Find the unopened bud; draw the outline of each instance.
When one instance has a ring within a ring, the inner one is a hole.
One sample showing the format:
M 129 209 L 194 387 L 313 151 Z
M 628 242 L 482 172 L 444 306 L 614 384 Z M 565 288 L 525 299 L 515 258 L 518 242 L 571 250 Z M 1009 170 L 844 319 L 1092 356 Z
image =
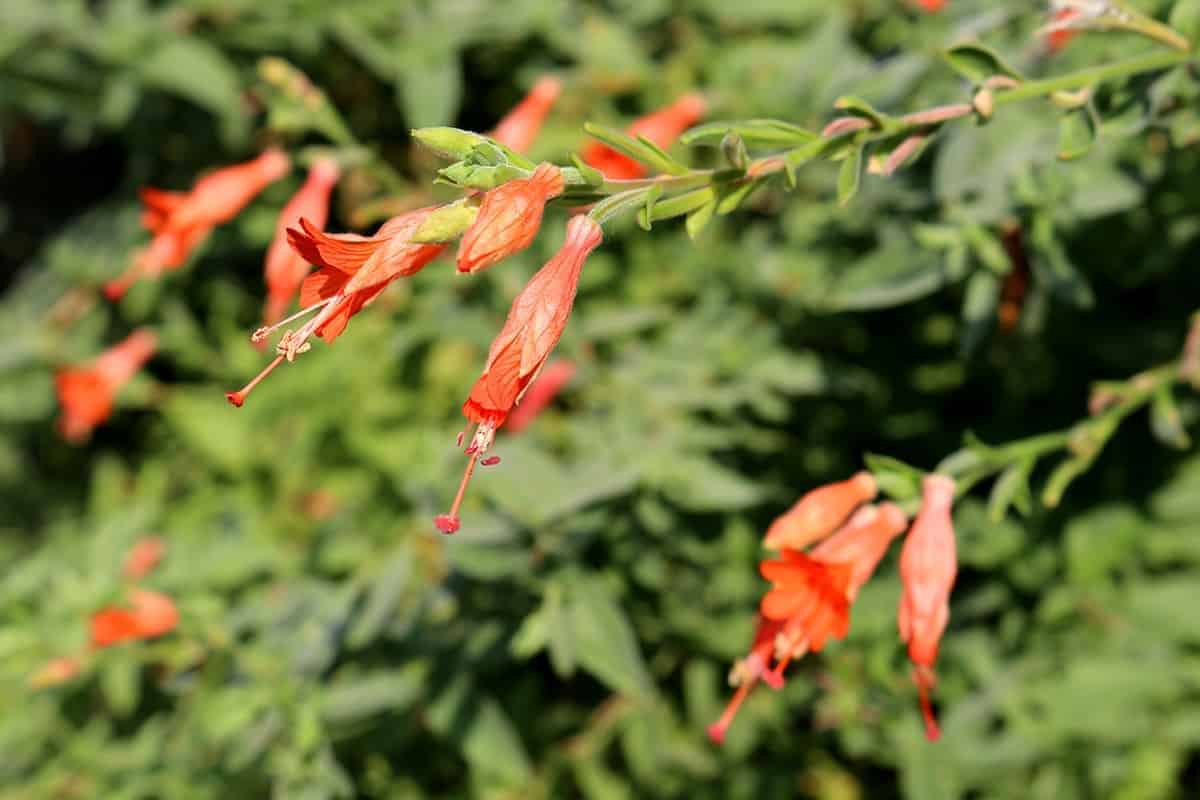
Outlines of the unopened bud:
M 974 95 L 972 102 L 972 106 L 977 113 L 983 120 L 987 120 L 991 118 L 994 112 L 995 102 L 993 93 L 987 89 L 982 89 Z
M 412 136 L 425 147 L 437 155 L 446 159 L 459 160 L 465 158 L 475 147 L 488 141 L 485 137 L 477 133 L 451 127 L 430 127 L 412 130 Z
M 444 206 L 428 215 L 412 236 L 411 241 L 415 243 L 432 244 L 449 242 L 458 238 L 474 221 L 478 213 L 478 206 L 470 203 L 457 202 Z
M 1073 92 L 1062 90 L 1053 93 L 1049 96 L 1055 106 L 1064 110 L 1074 110 L 1083 107 L 1091 99 L 1091 90 L 1085 87 Z

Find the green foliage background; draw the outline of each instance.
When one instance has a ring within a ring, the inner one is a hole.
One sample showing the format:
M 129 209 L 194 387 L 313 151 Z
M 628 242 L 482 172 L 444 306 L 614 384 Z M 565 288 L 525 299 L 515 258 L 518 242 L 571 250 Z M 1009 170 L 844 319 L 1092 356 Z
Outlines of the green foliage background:
M 721 750 L 703 737 L 725 700 L 724 672 L 751 639 L 761 530 L 802 491 L 860 468 L 866 450 L 931 468 L 970 430 L 995 443 L 1061 427 L 1083 416 L 1090 381 L 1121 378 L 1175 356 L 1200 293 L 1197 82 L 1185 68 L 1101 94 L 1102 137 L 1084 160 L 1055 161 L 1057 111 L 1045 101 L 1006 106 L 989 125 L 954 124 L 914 168 L 889 181 L 871 176 L 847 210 L 832 202 L 837 166 L 806 167 L 794 193 L 766 192 L 691 243 L 678 223 L 616 232 L 589 263 L 560 354 L 581 364 L 570 389 L 526 433 L 500 437 L 503 464 L 477 477 L 459 535 L 439 537 L 430 519 L 446 506 L 461 468 L 458 409 L 514 292 L 561 240 L 561 208 L 531 251 L 467 280 L 442 261 L 388 292 L 339 339 L 277 372 L 239 412 L 222 399 L 263 363 L 246 338 L 260 314 L 262 252 L 299 170 L 212 237 L 186 270 L 138 287 L 116 307 L 95 293 L 140 243 L 135 187 L 183 188 L 202 170 L 246 158 L 267 142 L 249 94 L 258 57 L 276 54 L 298 64 L 419 192 L 436 166 L 407 141 L 409 127 L 446 123 L 486 131 L 542 71 L 559 72 L 569 85 L 533 155 L 559 159 L 580 146 L 583 120 L 617 124 L 699 86 L 713 99 L 712 119 L 773 116 L 820 128 L 838 94 L 853 92 L 895 113 L 963 99 L 966 90 L 937 52 L 972 30 L 1032 75 L 1069 70 L 1153 47 L 1130 37 L 1087 35 L 1050 60 L 1038 48 L 1041 3 L 956 0 L 934 17 L 889 0 L 609 0 L 393 0 L 5 0 L 0 5 L 0 255 L 6 266 L 0 318 L 0 798 L 662 797 L 1167 798 L 1188 796 L 1200 781 L 1200 458 L 1163 449 L 1135 417 L 1056 511 L 990 522 L 981 499 L 962 502 L 956 517 L 962 566 L 940 664 L 943 742 L 925 744 L 894 619 L 899 586 L 892 557 L 855 605 L 851 637 L 798 665 L 785 691 L 755 693 Z M 95 653 L 77 680 L 32 692 L 27 677 L 48 660 L 83 648 L 88 613 L 121 596 L 120 559 L 140 534 L 166 537 L 169 556 L 145 584 L 176 597 L 183 621 L 172 636 Z M 53 368 L 89 358 L 139 324 L 159 330 L 163 351 L 122 396 L 117 415 L 81 448 L 54 434 Z M 986 258 L 998 226 L 1014 219 L 1033 232 L 1034 283 L 1020 327 L 1006 336 L 990 330 L 998 281 Z M 353 202 L 374 190 L 365 174 L 347 176 L 331 229 L 350 228 Z M 1139 4 L 1166 19 L 1171 2 Z M 63 303 L 82 312 L 65 326 Z

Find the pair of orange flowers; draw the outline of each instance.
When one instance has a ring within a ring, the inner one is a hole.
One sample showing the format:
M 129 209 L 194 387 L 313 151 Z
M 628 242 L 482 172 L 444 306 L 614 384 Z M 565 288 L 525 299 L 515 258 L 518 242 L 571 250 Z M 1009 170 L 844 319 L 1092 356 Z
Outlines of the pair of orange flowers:
M 843 639 L 848 632 L 851 606 L 896 537 L 908 530 L 899 560 L 903 586 L 898 613 L 898 628 L 912 661 L 928 738 L 935 741 L 940 735 L 929 697 L 936 680 L 934 670 L 939 643 L 949 619 L 948 599 L 957 573 L 956 547 L 951 514 L 956 482 L 937 473 L 924 478 L 922 505 L 910 528 L 906 514 L 894 503 L 871 504 L 878 491 L 873 475 L 864 471 L 849 479 L 810 491 L 769 527 L 763 545 L 779 552 L 779 557 L 762 561 L 759 572 L 773 585 L 760 601 L 758 626 L 749 654 L 732 669 L 729 680 L 738 689 L 720 718 L 708 728 L 709 737 L 720 744 L 740 707 L 759 680 L 774 688 L 782 688 L 786 666 L 809 651 L 820 652 L 829 639 Z
M 109 606 L 94 612 L 89 619 L 89 647 L 83 654 L 53 658 L 28 679 L 32 688 L 44 688 L 64 683 L 79 674 L 88 652 L 131 641 L 147 640 L 165 635 L 178 627 L 179 614 L 173 600 L 167 594 L 138 587 L 136 583 L 153 571 L 166 554 L 166 543 L 158 536 L 147 536 L 138 540 L 127 554 L 122 567 L 122 576 L 132 583 L 128 588 L 128 604 Z

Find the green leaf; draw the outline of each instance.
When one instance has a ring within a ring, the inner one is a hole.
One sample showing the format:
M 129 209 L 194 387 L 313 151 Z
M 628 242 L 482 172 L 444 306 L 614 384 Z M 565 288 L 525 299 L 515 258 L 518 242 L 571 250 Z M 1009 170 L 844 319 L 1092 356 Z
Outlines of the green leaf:
M 614 129 L 588 122 L 584 124 L 585 132 L 622 154 L 651 166 L 657 172 L 675 175 L 683 175 L 689 171 L 688 167 L 676 161 L 653 143 L 643 137 L 633 138 Z
M 960 342 L 960 352 L 965 357 L 972 356 L 994 326 L 999 302 L 1001 282 L 996 274 L 988 270 L 977 270 L 967 283 L 962 312 L 963 327 Z
M 705 187 L 655 202 L 650 206 L 639 212 L 638 216 L 640 224 L 647 229 L 650 222 L 686 215 L 706 205 L 712 204 L 717 196 L 714 187 Z
M 1064 114 L 1059 123 L 1059 133 L 1056 155 L 1061 160 L 1071 160 L 1082 157 L 1089 152 L 1096 140 L 1098 131 L 1093 115 L 1088 109 L 1084 108 Z
M 1191 440 L 1183 424 L 1182 417 L 1171 387 L 1165 383 L 1157 388 L 1151 403 L 1151 429 L 1155 437 L 1164 444 L 1175 449 L 1185 450 L 1191 447 Z
M 1022 514 L 1029 515 L 1032 511 L 1032 496 L 1029 486 L 1029 477 L 1036 463 L 1035 459 L 1026 459 L 1015 463 L 1004 470 L 996 480 L 989 498 L 988 507 L 989 518 L 994 522 L 1000 522 L 1004 517 L 1009 506 L 1015 506 Z
M 490 695 L 477 691 L 466 677 L 459 677 L 438 695 L 428 709 L 427 717 L 431 728 L 457 747 L 471 766 L 506 786 L 516 786 L 527 782 L 533 773 L 530 761 L 516 728 L 499 703 Z
M 877 110 L 864 99 L 848 95 L 837 98 L 834 104 L 835 108 L 863 118 L 869 120 L 876 129 L 883 129 L 888 123 L 888 117 Z
M 701 206 L 690 213 L 687 218 L 685 225 L 687 233 L 691 240 L 696 241 L 711 220 L 718 203 L 714 201 Z
M 146 85 L 172 92 L 212 112 L 221 119 L 223 131 L 228 141 L 238 141 L 248 132 L 248 119 L 242 112 L 240 80 L 233 66 L 219 49 L 200 38 L 169 36 L 144 59 L 137 62 L 137 68 L 142 81 Z
M 864 456 L 865 464 L 874 477 L 881 492 L 900 503 L 920 497 L 922 488 L 923 471 L 892 457 L 867 452 Z
M 582 574 L 566 583 L 566 612 L 574 644 L 575 656 L 580 666 L 613 690 L 642 698 L 648 698 L 654 694 L 654 686 L 643 659 L 633 630 L 624 611 L 605 582 L 596 576 Z
M 740 121 L 725 121 L 708 123 L 692 128 L 681 136 L 680 141 L 685 145 L 705 145 L 718 146 L 727 134 L 733 133 L 739 136 L 748 147 L 779 148 L 792 147 L 810 142 L 817 138 L 816 134 L 798 126 L 778 120 L 762 119 L 752 119 Z
M 978 85 L 991 76 L 1006 76 L 1019 81 L 1024 79 L 1020 73 L 1010 66 L 991 48 L 976 42 L 970 42 L 953 46 L 945 51 L 943 55 L 952 68 L 969 81 Z
M 409 58 L 398 79 L 399 91 L 405 118 L 409 125 L 417 128 L 444 125 L 452 121 L 457 113 L 462 95 L 462 75 L 457 53 L 449 48 L 433 50 L 426 49 L 422 58 Z
M 839 171 L 837 186 L 837 197 L 839 206 L 846 207 L 859 190 L 866 161 L 865 152 L 865 146 L 852 148 L 849 154 L 843 161 Z

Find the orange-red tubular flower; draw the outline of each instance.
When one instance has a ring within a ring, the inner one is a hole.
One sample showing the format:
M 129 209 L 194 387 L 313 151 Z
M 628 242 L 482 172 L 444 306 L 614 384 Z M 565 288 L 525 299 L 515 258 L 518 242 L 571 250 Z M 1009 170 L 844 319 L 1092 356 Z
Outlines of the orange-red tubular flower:
M 134 580 L 143 578 L 155 568 L 165 555 L 166 549 L 165 541 L 160 536 L 146 536 L 141 538 L 136 542 L 127 554 L 123 564 L 122 573 L 124 577 Z
M 850 565 L 850 572 L 846 594 L 849 603 L 855 601 L 860 590 L 870 577 L 885 554 L 892 540 L 908 527 L 908 518 L 898 506 L 891 502 L 865 506 L 856 511 L 838 531 L 812 549 L 810 554 L 813 559 L 826 563 L 842 563 Z
M 155 638 L 174 630 L 179 620 L 178 610 L 170 597 L 164 594 L 148 590 L 138 589 L 131 592 L 131 608 L 111 607 L 100 610 L 92 615 L 90 623 L 92 646 L 99 648 L 112 646 L 123 642 Z
M 1062 51 L 1076 35 L 1078 30 L 1069 27 L 1070 21 L 1081 14 L 1077 9 L 1065 8 L 1057 11 L 1053 17 L 1054 22 L 1062 27 L 1056 27 L 1046 34 L 1046 45 L 1051 54 Z
M 779 560 L 760 562 L 760 572 L 774 587 L 761 599 L 760 612 L 763 617 L 784 623 L 783 628 L 776 640 L 777 662 L 772 672 L 764 675 L 764 680 L 774 686 L 782 686 L 784 669 L 792 659 L 800 657 L 809 651 L 818 652 L 822 650 L 828 638 L 843 639 L 848 631 L 849 611 L 848 589 L 852 571 L 848 564 L 822 562 L 805 553 L 784 549 Z
M 264 309 L 264 325 L 269 326 L 281 319 L 308 273 L 308 263 L 303 256 L 291 247 L 288 240 L 288 228 L 299 225 L 302 218 L 307 219 L 316 228 L 323 229 L 327 220 L 331 193 L 340 175 L 340 168 L 335 160 L 326 158 L 315 161 L 304 184 L 283 208 L 277 221 L 275 234 L 266 256 L 264 273 L 268 294 Z
M 868 472 L 862 471 L 847 480 L 822 486 L 805 494 L 791 508 L 772 523 L 764 539 L 764 546 L 773 549 L 786 548 L 798 550 L 824 538 L 842 524 L 859 505 L 873 499 L 877 492 L 876 479 Z
M 624 132 L 634 138 L 643 136 L 661 148 L 667 148 L 685 131 L 702 119 L 707 109 L 707 104 L 699 93 L 691 93 L 681 97 L 671 104 L 636 120 Z M 646 166 L 614 150 L 601 142 L 593 141 L 583 151 L 582 160 L 611 179 L 635 179 L 646 175 Z
M 939 730 L 930 703 L 929 694 L 935 683 L 934 669 L 940 639 L 949 620 L 948 599 L 955 580 L 957 568 L 955 538 L 951 515 L 956 486 L 954 480 L 946 476 L 934 474 L 924 478 L 922 505 L 903 546 L 900 559 L 900 570 L 903 586 L 898 615 L 900 638 L 908 644 L 909 656 L 914 665 L 927 738 L 932 741 L 939 737 Z
M 533 276 L 514 300 L 503 328 L 492 344 L 482 374 L 474 384 L 462 412 L 477 428 L 467 451 L 470 457 L 450 512 L 436 517 L 435 524 L 443 533 L 452 533 L 459 528 L 458 510 L 477 461 L 491 446 L 497 429 L 502 425 L 538 374 L 561 336 L 573 304 L 581 269 L 587 257 L 603 240 L 600 224 L 586 215 L 577 215 L 568 222 L 566 239 L 559 251 Z
M 228 401 L 239 408 L 253 388 L 285 360 L 292 361 L 308 348 L 308 340 L 315 335 L 331 343 L 343 332 L 350 319 L 386 288 L 391 281 L 417 273 L 443 250 L 446 245 L 413 243 L 410 238 L 436 207 L 431 205 L 390 219 L 371 238 L 355 234 L 326 234 L 308 219 L 300 219 L 300 230 L 288 228 L 289 242 L 304 259 L 321 267 L 302 282 L 300 294 L 301 311 L 270 326 L 260 328 L 251 336 L 254 342 L 262 341 L 274 330 L 302 316 L 318 312 L 298 330 L 285 332 L 276 349 L 277 357 L 240 391 L 225 393 Z
M 157 337 L 149 330 L 139 329 L 101 354 L 87 366 L 67 368 L 59 371 L 55 376 L 58 398 L 63 410 L 58 426 L 61 435 L 70 442 L 80 442 L 88 438 L 94 428 L 108 419 L 111 414 L 116 394 L 141 368 L 152 356 L 157 346 Z
M 529 387 L 521 402 L 510 415 L 506 423 L 506 429 L 511 433 L 519 432 L 529 425 L 537 416 L 557 395 L 576 373 L 576 365 L 570 360 L 560 360 L 548 365 Z
M 525 153 L 534 142 L 543 122 L 562 90 L 562 82 L 552 76 L 544 76 L 537 81 L 525 98 L 512 109 L 497 125 L 490 135 L 495 140 L 519 153 Z
M 154 277 L 166 270 L 180 267 L 191 251 L 216 226 L 232 219 L 267 186 L 285 175 L 290 170 L 290 159 L 282 150 L 268 149 L 252 161 L 220 169 L 202 178 L 187 192 L 171 192 L 147 187 L 140 191 L 144 207 L 142 218 L 144 226 L 156 235 L 150 245 L 139 252 L 126 272 L 106 285 L 104 290 L 109 299 L 118 300 L 139 277 Z
M 947 0 L 916 0 L 916 4 L 928 13 L 937 13 L 944 9 Z
M 782 550 L 780 559 L 762 562 L 760 572 L 774 584 L 761 602 L 758 632 L 749 656 L 735 666 L 729 680 L 738 690 L 720 718 L 707 729 L 711 739 L 720 745 L 737 711 L 753 686 L 760 679 L 776 688 L 783 685 L 783 671 L 792 659 L 822 648 L 828 638 L 843 638 L 848 628 L 850 607 L 886 552 L 890 542 L 907 527 L 907 517 L 894 503 L 862 507 L 836 532 L 807 554 L 789 549 Z M 773 655 L 777 662 L 773 669 L 767 669 Z
M 530 178 L 509 181 L 485 193 L 475 220 L 462 236 L 457 257 L 458 272 L 471 273 L 478 272 L 528 247 L 539 230 L 547 201 L 563 192 L 564 181 L 561 171 L 551 164 L 543 163 L 536 168 Z

